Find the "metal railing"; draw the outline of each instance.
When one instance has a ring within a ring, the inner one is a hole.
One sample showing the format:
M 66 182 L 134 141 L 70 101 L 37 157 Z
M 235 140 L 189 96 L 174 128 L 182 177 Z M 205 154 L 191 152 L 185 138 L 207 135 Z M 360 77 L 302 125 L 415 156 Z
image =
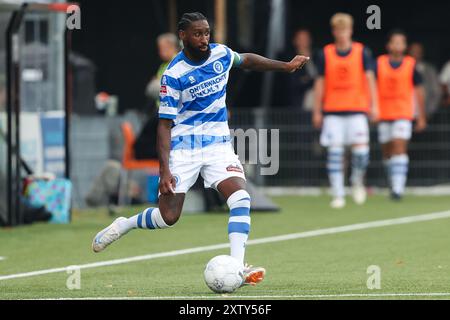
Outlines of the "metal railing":
M 246 165 L 246 174 L 252 181 L 261 186 L 324 187 L 328 186 L 328 180 L 326 172 L 326 152 L 319 144 L 319 131 L 312 129 L 310 113 L 292 109 L 278 109 L 269 109 L 266 114 L 262 109 L 233 109 L 230 114 L 230 129 L 279 129 L 279 141 L 280 161 L 278 174 L 271 176 L 262 177 L 256 166 Z M 92 183 L 92 179 L 98 174 L 107 160 L 112 159 L 120 161 L 122 149 L 122 138 L 120 130 L 120 123 L 126 119 L 133 122 L 136 133 L 139 133 L 140 120 L 133 113 L 126 116 L 107 117 L 101 116 L 77 116 L 73 118 L 71 127 L 72 163 L 71 174 L 74 187 L 74 207 L 85 207 L 84 198 Z M 411 160 L 408 186 L 431 186 L 450 182 L 450 109 L 441 109 L 430 122 L 426 132 L 419 135 L 414 135 L 409 148 Z M 368 185 L 382 187 L 386 186 L 385 172 L 381 160 L 381 151 L 377 139 L 376 127 L 371 127 L 371 161 L 367 177 Z
M 280 135 L 279 150 L 280 154 L 279 173 L 273 176 L 259 177 L 257 170 L 249 170 L 248 174 L 258 185 L 273 186 L 328 186 L 328 181 L 326 170 L 326 152 L 319 144 L 320 132 L 312 127 L 311 120 L 311 113 L 291 108 L 272 108 L 265 112 L 261 109 L 247 109 L 232 109 L 230 117 L 230 128 L 235 129 L 280 129 Z M 427 186 L 450 183 L 450 108 L 441 108 L 430 120 L 427 130 L 420 134 L 414 134 L 409 146 L 410 168 L 408 179 L 408 186 Z M 382 187 L 386 186 L 385 174 L 381 159 L 381 153 L 376 126 L 371 126 L 371 140 L 370 165 L 367 176 L 367 185 Z M 349 165 L 347 162 L 347 174 Z

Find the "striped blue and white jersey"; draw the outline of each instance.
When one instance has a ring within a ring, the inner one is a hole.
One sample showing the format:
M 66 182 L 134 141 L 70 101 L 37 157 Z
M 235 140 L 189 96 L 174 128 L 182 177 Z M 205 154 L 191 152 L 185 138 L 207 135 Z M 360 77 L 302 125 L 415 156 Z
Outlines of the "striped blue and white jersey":
M 210 44 L 211 52 L 210 57 L 204 62 L 196 63 L 188 59 L 182 50 L 169 65 L 162 77 L 161 82 L 159 114 L 159 118 L 173 120 L 173 126 L 171 132 L 171 150 L 189 150 L 200 149 L 213 144 L 230 141 L 230 131 L 228 125 L 228 117 L 226 103 L 226 90 L 231 68 L 241 63 L 241 56 L 222 44 Z

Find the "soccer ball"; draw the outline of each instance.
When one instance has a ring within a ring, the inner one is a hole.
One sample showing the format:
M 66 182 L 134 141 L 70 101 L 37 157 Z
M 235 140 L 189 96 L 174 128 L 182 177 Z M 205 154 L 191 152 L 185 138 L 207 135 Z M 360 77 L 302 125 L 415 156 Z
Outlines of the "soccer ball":
M 214 257 L 210 260 L 206 266 L 204 273 L 204 278 L 207 285 L 210 289 L 216 293 L 231 293 L 241 286 L 243 281 L 243 266 L 237 259 L 227 255 L 222 255 Z

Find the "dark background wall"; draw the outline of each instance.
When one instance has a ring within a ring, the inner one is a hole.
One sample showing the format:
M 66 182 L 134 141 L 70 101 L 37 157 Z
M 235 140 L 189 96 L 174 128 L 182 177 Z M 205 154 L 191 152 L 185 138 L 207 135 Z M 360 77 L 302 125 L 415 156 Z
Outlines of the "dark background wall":
M 289 0 L 291 17 L 288 30 L 294 30 L 301 26 L 309 28 L 313 33 L 316 40 L 314 45 L 321 46 L 333 40 L 329 30 L 329 19 L 335 12 L 340 11 L 352 14 L 355 19 L 355 25 L 354 38 L 368 44 L 376 55 L 384 52 L 387 31 L 396 27 L 406 31 L 411 41 L 422 41 L 428 49 L 427 57 L 440 65 L 450 58 L 450 0 L 430 0 L 426 1 L 410 0 L 393 0 L 389 1 L 359 0 L 348 1 L 342 0 L 304 0 L 300 1 Z M 381 9 L 381 30 L 368 30 L 366 26 L 366 19 L 370 15 L 366 13 L 367 6 L 377 4 Z
M 147 102 L 144 95 L 145 86 L 156 70 L 159 64 L 155 40 L 157 35 L 169 30 L 166 0 L 131 1 L 79 0 L 82 13 L 82 30 L 73 33 L 73 49 L 92 60 L 97 68 L 96 81 L 97 91 L 105 91 L 119 96 L 121 110 L 132 108 L 143 109 Z M 334 12 L 341 11 L 351 13 L 355 18 L 355 39 L 367 43 L 376 55 L 383 52 L 386 34 L 392 28 L 401 28 L 410 34 L 410 39 L 425 42 L 427 58 L 440 67 L 450 58 L 450 25 L 449 21 L 450 1 L 442 0 L 414 1 L 399 0 L 395 1 L 337 0 L 287 0 L 287 45 L 286 52 L 289 52 L 290 38 L 297 27 L 305 27 L 311 29 L 314 39 L 314 46 L 319 47 L 331 41 L 329 29 L 329 19 Z M 270 0 L 254 0 L 255 23 L 254 42 L 251 48 L 240 48 L 237 39 L 239 28 L 236 20 L 237 0 L 228 0 L 228 20 L 229 34 L 228 45 L 238 51 L 251 51 L 264 54 Z M 256 73 L 248 74 L 234 70 L 229 92 L 229 103 L 233 106 L 255 106 L 259 104 L 261 75 Z M 202 11 L 209 17 L 213 26 L 214 0 L 178 0 L 178 15 L 186 11 Z M 373 31 L 366 28 L 366 8 L 372 4 L 380 5 L 382 12 L 382 29 Z M 283 104 L 282 100 L 277 100 L 279 104 Z

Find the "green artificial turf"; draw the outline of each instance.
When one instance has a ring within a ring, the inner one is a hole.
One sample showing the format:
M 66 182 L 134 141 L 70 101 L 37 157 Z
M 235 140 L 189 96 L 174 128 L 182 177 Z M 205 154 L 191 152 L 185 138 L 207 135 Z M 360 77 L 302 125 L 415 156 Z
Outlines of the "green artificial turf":
M 450 292 L 450 266 L 449 243 L 450 218 L 359 230 L 248 246 L 246 260 L 252 264 L 265 267 L 268 274 L 261 285 L 239 289 L 232 296 L 292 299 L 449 299 L 450 295 L 428 296 L 422 294 Z M 91 242 L 94 235 L 112 221 L 105 210 L 75 211 L 71 225 L 38 224 L 11 229 L 0 229 L 0 257 L 0 276 L 90 263 L 224 243 L 228 243 L 226 213 L 198 214 L 186 214 L 174 228 L 158 231 L 134 230 L 99 255 L 91 252 Z M 73 298 L 163 298 L 180 297 L 229 299 L 231 296 L 219 296 L 211 292 L 203 282 L 203 269 L 208 260 L 214 256 L 228 253 L 228 249 L 214 250 L 81 270 L 81 290 L 70 290 L 65 286 L 69 274 L 61 272 L 0 281 L 0 299 Z M 301 197 L 287 196 L 273 199 L 283 208 L 280 213 L 252 213 L 251 239 L 255 239 L 367 222 L 450 210 L 450 197 L 406 197 L 402 203 L 394 203 L 381 196 L 371 196 L 365 206 L 356 206 L 350 202 L 345 209 L 337 211 L 328 208 L 328 197 Z M 379 266 L 381 271 L 381 290 L 369 290 L 366 284 L 368 277 L 367 268 L 372 265 Z M 126 216 L 131 216 L 143 208 L 129 208 L 121 213 Z M 384 294 L 398 294 L 398 296 L 384 296 Z M 403 294 L 420 294 L 410 296 Z

